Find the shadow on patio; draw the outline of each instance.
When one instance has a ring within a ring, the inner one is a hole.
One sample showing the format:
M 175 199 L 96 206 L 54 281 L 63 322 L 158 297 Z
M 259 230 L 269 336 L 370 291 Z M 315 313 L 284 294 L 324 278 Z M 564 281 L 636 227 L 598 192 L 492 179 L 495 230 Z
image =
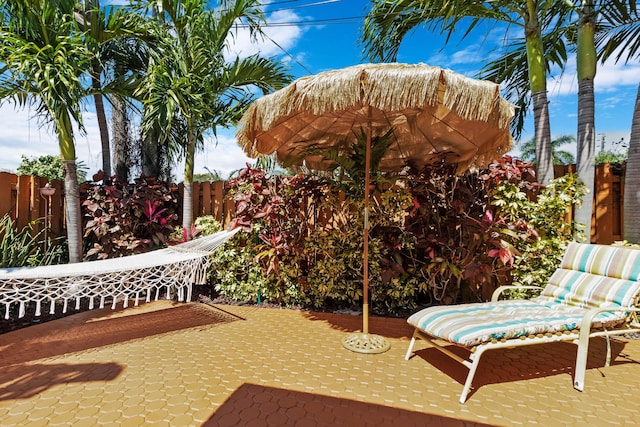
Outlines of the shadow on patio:
M 173 307 L 155 311 L 139 312 L 131 308 L 115 310 L 108 308 L 88 311 L 53 321 L 0 335 L 0 367 L 12 365 L 115 344 L 194 327 L 232 322 L 240 318 L 220 310 L 212 310 L 197 304 L 177 304 Z
M 489 425 L 432 414 L 423 413 L 348 399 L 245 383 L 235 390 L 203 426 L 210 427 L 246 426 L 344 426 L 352 427 L 377 426 L 388 426 L 392 425 L 406 427 L 438 426 L 465 427 Z

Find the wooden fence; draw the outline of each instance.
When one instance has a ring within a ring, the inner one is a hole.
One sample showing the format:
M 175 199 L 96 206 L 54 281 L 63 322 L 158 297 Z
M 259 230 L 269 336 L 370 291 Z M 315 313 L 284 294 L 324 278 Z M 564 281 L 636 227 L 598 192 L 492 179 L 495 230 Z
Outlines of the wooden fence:
M 606 163 L 596 166 L 595 183 L 593 195 L 594 199 L 591 228 L 591 243 L 605 244 L 609 244 L 623 239 L 624 187 L 624 181 L 625 165 L 621 166 L 613 164 Z M 575 172 L 575 165 L 555 166 L 555 176 L 558 177 L 566 174 Z
M 9 212 L 20 229 L 33 220 L 44 218 L 50 208 L 51 235 L 58 236 L 64 231 L 64 198 L 62 183 L 58 181 L 51 182 L 52 187 L 56 189 L 55 194 L 50 199 L 41 195 L 40 190 L 48 182 L 43 177 L 20 176 L 0 171 L 0 218 Z M 594 196 L 594 208 L 591 231 L 591 243 L 609 244 L 623 239 L 623 230 L 624 168 L 617 168 L 609 164 L 597 166 Z M 223 181 L 193 183 L 193 207 L 194 217 L 210 215 L 226 225 L 233 216 L 233 202 L 225 199 Z M 576 170 L 574 165 L 556 167 L 556 177 Z M 182 183 L 179 188 L 180 195 L 183 189 Z
M 59 181 L 51 181 L 51 186 L 55 189 L 55 193 L 50 197 L 41 196 L 41 190 L 48 182 L 45 178 L 28 176 L 19 176 L 5 172 L 0 172 L 0 218 L 8 212 L 20 230 L 31 221 L 40 219 L 37 229 L 42 229 L 45 217 L 49 211 L 50 231 L 52 236 L 60 236 L 64 231 L 64 196 L 63 183 Z M 223 181 L 211 182 L 193 183 L 193 207 L 194 217 L 211 215 L 225 225 L 232 219 L 234 207 L 232 202 L 224 200 L 224 185 Z M 183 184 L 179 185 L 179 194 L 183 195 Z

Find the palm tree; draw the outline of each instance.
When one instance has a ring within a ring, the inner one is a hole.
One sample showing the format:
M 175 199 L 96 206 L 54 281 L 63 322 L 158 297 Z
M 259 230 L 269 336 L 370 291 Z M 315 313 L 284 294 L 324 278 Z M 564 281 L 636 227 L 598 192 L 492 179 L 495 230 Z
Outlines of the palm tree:
M 605 21 L 614 22 L 614 27 L 618 24 L 616 11 L 627 7 L 636 8 L 635 1 L 609 0 L 597 2 L 593 0 L 586 0 L 577 5 L 570 1 L 565 3 L 577 13 L 577 37 L 575 41 L 578 84 L 578 124 L 577 135 L 578 139 L 577 150 L 577 174 L 590 190 L 594 190 L 596 156 L 595 135 L 595 110 L 594 79 L 596 75 L 598 57 L 596 49 L 596 35 L 598 28 L 598 15 Z M 584 194 L 581 206 L 576 207 L 575 220 L 578 224 L 583 224 L 578 230 L 588 236 L 592 219 L 593 203 L 593 194 Z
M 76 19 L 86 34 L 85 43 L 97 52 L 90 71 L 91 88 L 95 106 L 101 142 L 102 162 L 102 168 L 106 181 L 111 178 L 111 155 L 108 126 L 104 103 L 104 95 L 118 97 L 113 113 L 122 115 L 126 106 L 122 99 L 132 96 L 132 90 L 131 74 L 124 77 L 127 69 L 132 69 L 139 74 L 140 62 L 134 50 L 139 45 L 138 40 L 149 39 L 143 18 L 124 8 L 101 8 L 99 0 L 83 0 L 77 7 Z M 107 75 L 105 68 L 118 59 L 118 65 L 114 68 L 111 76 Z M 122 117 L 118 117 L 113 121 L 118 125 L 127 121 Z M 119 128 L 114 130 L 118 135 L 118 143 L 124 130 Z M 122 172 L 122 164 L 119 171 Z
M 147 134 L 160 130 L 160 140 L 182 135 L 185 163 L 183 205 L 183 226 L 188 230 L 193 220 L 192 187 L 196 148 L 203 143 L 205 132 L 213 131 L 214 136 L 218 126 L 227 127 L 237 122 L 253 97 L 252 88 L 257 87 L 264 93 L 283 87 L 292 80 L 280 63 L 254 55 L 229 61 L 222 56 L 239 23 L 246 25 L 254 37 L 260 33 L 260 24 L 265 21 L 258 0 L 224 0 L 219 2 L 219 9 L 209 11 L 206 0 L 162 0 L 161 21 L 164 25 L 158 48 L 152 55 L 147 82 L 138 92 L 143 100 L 145 109 L 142 127 Z M 142 2 L 147 9 L 157 1 Z
M 626 2 L 616 2 L 607 9 L 607 14 L 600 24 L 599 31 L 596 35 L 596 42 L 602 62 L 612 57 L 617 61 L 627 61 L 640 59 L 640 14 L 635 1 L 630 0 Z M 640 139 L 640 85 L 639 83 L 633 114 L 625 178 L 624 211 L 624 222 L 623 231 L 625 240 L 636 243 L 640 243 L 640 190 Z
M 101 142 L 102 162 L 102 167 L 104 174 L 107 180 L 111 175 L 111 163 L 108 127 L 101 87 L 101 82 L 100 78 L 102 71 L 102 66 L 99 58 L 97 55 L 92 62 L 90 73 L 91 85 L 93 92 L 94 103 L 95 107 Z M 99 0 L 86 0 L 78 4 L 79 11 L 76 17 L 76 19 L 88 36 L 87 40 L 91 39 L 93 43 L 97 44 L 101 42 L 102 35 L 104 35 L 104 28 L 103 23 L 105 19 L 103 12 L 100 8 Z
M 144 154 L 136 145 L 131 131 L 130 118 L 136 111 L 135 90 L 141 85 L 145 78 L 149 59 L 149 50 L 148 45 L 151 41 L 139 36 L 113 39 L 105 45 L 102 54 L 103 68 L 103 91 L 109 95 L 108 99 L 111 104 L 113 161 L 114 174 L 118 180 L 128 182 L 132 166 L 141 164 L 141 159 L 135 159 L 131 156 Z M 146 31 L 141 24 L 140 30 L 143 35 Z M 147 176 L 160 176 L 156 174 Z
M 73 15 L 75 0 L 58 0 L 54 2 L 46 0 L 0 0 L 0 11 L 2 36 L 0 40 L 0 100 L 10 100 L 18 106 L 35 105 L 37 113 L 44 122 L 51 124 L 58 138 L 64 173 L 64 183 L 66 214 L 66 224 L 70 262 L 80 262 L 82 257 L 81 219 L 74 138 L 72 123 L 77 123 L 82 131 L 81 100 L 87 95 L 81 77 L 87 73 L 95 56 L 85 44 Z
M 549 65 L 553 64 L 562 67 L 566 66 L 567 56 L 565 44 L 567 40 L 576 53 L 578 85 L 577 172 L 590 191 L 583 198 L 582 204 L 576 208 L 575 219 L 577 223 L 582 224 L 581 230 L 588 235 L 587 229 L 591 223 L 596 155 L 595 136 L 594 80 L 597 68 L 597 60 L 595 39 L 598 22 L 598 14 L 602 17 L 610 17 L 610 10 L 620 7 L 625 1 L 615 0 L 597 2 L 593 0 L 577 2 L 566 0 L 555 5 L 553 15 L 555 19 L 554 30 L 544 35 L 545 55 Z M 501 82 L 506 82 L 512 93 L 516 94 L 517 104 L 521 106 L 528 106 L 529 102 L 526 86 L 526 62 L 524 58 L 522 46 L 513 42 L 507 49 L 507 53 L 500 58 L 491 62 L 481 73 L 486 78 Z M 522 118 L 518 123 L 520 130 L 523 124 Z M 526 112 L 527 108 L 521 108 L 521 112 Z
M 552 156 L 554 165 L 566 165 L 575 163 L 575 159 L 572 153 L 558 149 L 566 144 L 575 143 L 575 138 L 570 135 L 563 135 L 552 140 L 551 145 Z M 520 145 L 521 153 L 521 159 L 525 161 L 531 161 L 534 166 L 537 162 L 535 157 L 536 151 L 535 137 Z
M 581 1 L 580 7 L 576 9 L 578 13 L 576 51 L 576 58 L 578 85 L 578 113 L 577 136 L 577 175 L 590 191 L 583 196 L 582 203 L 575 208 L 574 219 L 578 225 L 577 232 L 582 233 L 590 240 L 590 235 L 593 206 L 593 194 L 595 175 L 595 159 L 596 155 L 595 140 L 595 109 L 594 80 L 597 68 L 597 58 L 595 44 L 596 20 L 596 9 L 594 0 Z
M 372 0 L 372 8 L 365 19 L 364 29 L 362 37 L 367 55 L 374 60 L 392 61 L 396 59 L 401 42 L 408 32 L 421 24 L 432 31 L 438 29 L 450 37 L 459 24 L 467 25 L 463 37 L 468 36 L 473 28 L 480 22 L 485 20 L 502 22 L 521 27 L 524 31 L 529 87 L 533 101 L 536 145 L 536 157 L 538 161 L 538 180 L 546 184 L 553 179 L 553 163 L 551 153 L 551 141 L 546 84 L 547 66 L 542 34 L 543 29 L 555 22 L 562 21 L 561 17 L 554 16 L 551 12 L 557 2 L 553 0 L 488 1 L 474 0 Z

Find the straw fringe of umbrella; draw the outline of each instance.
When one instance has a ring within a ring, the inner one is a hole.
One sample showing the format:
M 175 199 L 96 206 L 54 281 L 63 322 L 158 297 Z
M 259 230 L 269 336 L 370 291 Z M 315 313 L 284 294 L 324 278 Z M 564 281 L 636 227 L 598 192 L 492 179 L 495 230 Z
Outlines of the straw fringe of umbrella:
M 297 112 L 306 110 L 318 116 L 334 111 L 346 110 L 356 105 L 369 106 L 382 111 L 405 111 L 440 104 L 456 113 L 460 117 L 467 120 L 488 121 L 495 115 L 499 129 L 507 129 L 514 114 L 514 106 L 499 96 L 499 86 L 491 82 L 475 80 L 445 69 L 419 64 L 364 64 L 345 69 L 324 72 L 314 76 L 300 78 L 285 89 L 264 97 L 252 104 L 240 123 L 237 135 L 239 144 L 249 156 L 254 157 L 261 153 L 254 146 L 256 136 L 272 127 L 276 122 Z M 481 154 L 472 161 L 476 166 L 484 166 L 487 162 L 505 153 L 511 145 L 509 140 Z

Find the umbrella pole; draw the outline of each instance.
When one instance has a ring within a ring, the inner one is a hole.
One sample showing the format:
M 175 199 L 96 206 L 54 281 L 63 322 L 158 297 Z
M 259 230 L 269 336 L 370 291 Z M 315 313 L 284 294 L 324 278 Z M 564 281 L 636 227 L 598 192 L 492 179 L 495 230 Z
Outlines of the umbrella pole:
M 365 177 L 364 200 L 364 228 L 363 269 L 363 333 L 350 335 L 343 339 L 343 346 L 352 351 L 362 353 L 381 353 L 387 351 L 390 347 L 389 342 L 382 337 L 369 334 L 369 291 L 368 293 L 369 283 L 368 248 L 369 240 L 369 205 L 370 191 L 369 193 L 370 179 L 371 149 L 372 136 L 371 123 L 371 110 L 368 106 L 368 119 L 367 134 L 365 156 Z
M 369 199 L 370 195 L 369 191 L 370 181 L 371 144 L 370 108 L 369 111 L 369 120 L 367 134 L 365 156 L 365 177 L 364 200 L 364 230 L 363 271 L 363 333 L 368 335 L 369 307 L 369 297 L 368 293 L 369 287 L 369 274 L 368 255 L 369 233 Z

